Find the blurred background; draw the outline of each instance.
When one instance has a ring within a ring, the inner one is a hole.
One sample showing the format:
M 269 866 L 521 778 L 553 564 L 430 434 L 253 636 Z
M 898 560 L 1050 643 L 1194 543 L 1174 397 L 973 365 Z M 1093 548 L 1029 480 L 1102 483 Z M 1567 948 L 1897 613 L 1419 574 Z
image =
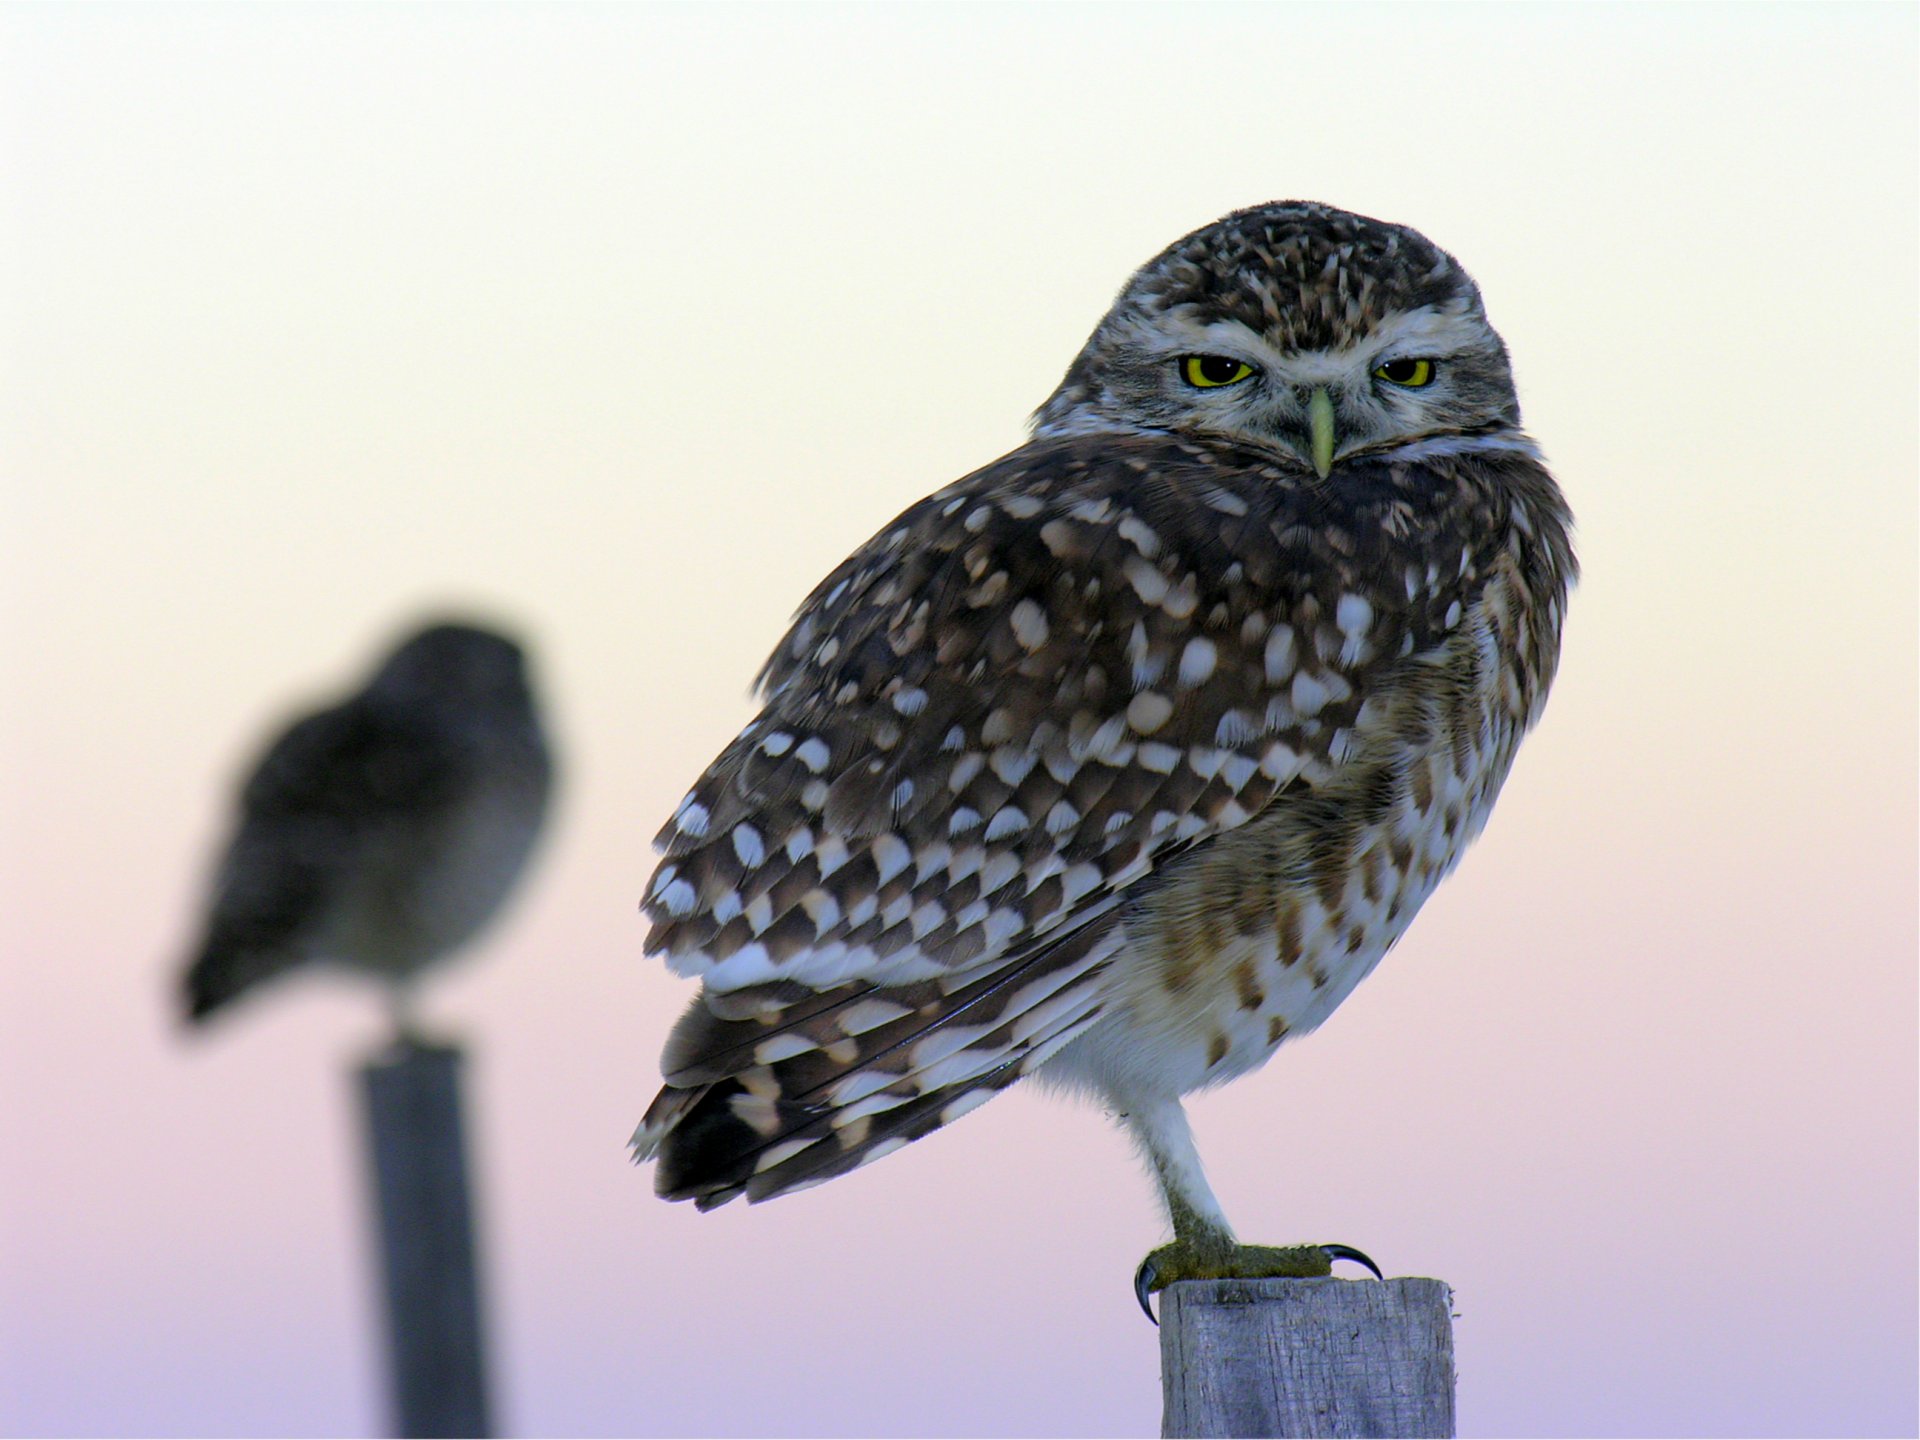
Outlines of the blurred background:
M 527 637 L 563 762 L 563 787 L 544 850 L 501 927 L 426 995 L 428 1028 L 464 1038 L 498 1416 L 510 1431 L 556 1434 L 1157 1434 L 1157 1344 L 1127 1285 L 1163 1225 L 1128 1147 L 1097 1113 L 1022 1090 L 881 1166 L 771 1205 L 701 1214 L 659 1203 L 624 1154 L 687 987 L 640 953 L 650 837 L 702 766 L 748 717 L 747 682 L 813 581 L 909 502 L 1008 449 L 1132 267 L 1220 212 L 1276 197 L 1315 197 L 1423 229 L 1474 273 L 1513 352 L 1524 408 L 1578 514 L 1583 563 L 1558 690 L 1484 839 L 1391 957 L 1325 1029 L 1196 1108 L 1203 1153 L 1243 1235 L 1272 1242 L 1335 1238 L 1455 1286 L 1463 1434 L 1913 1434 L 1916 1428 L 1916 12 L 1912 7 L 198 8 L 36 5 L 0 12 L 0 428 L 5 902 L 0 925 L 0 1432 L 365 1434 L 385 1424 L 366 1187 L 350 1073 L 384 1033 L 372 988 L 297 980 L 191 1038 L 175 1022 L 175 988 L 236 779 L 285 717 L 345 691 L 421 611 L 477 613 Z

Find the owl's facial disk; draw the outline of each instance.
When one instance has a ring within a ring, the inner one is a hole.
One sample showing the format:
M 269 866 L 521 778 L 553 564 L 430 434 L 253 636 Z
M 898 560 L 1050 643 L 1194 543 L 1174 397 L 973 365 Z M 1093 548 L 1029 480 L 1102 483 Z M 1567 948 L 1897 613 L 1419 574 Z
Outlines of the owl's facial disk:
M 1441 437 L 1482 435 L 1518 425 L 1518 410 L 1504 347 L 1474 303 L 1464 300 L 1391 315 L 1354 342 L 1338 349 L 1282 350 L 1243 323 L 1229 319 L 1202 320 L 1180 312 L 1110 318 L 1100 345 L 1098 411 L 1100 417 L 1157 429 L 1206 431 L 1292 456 L 1325 478 L 1342 461 Z

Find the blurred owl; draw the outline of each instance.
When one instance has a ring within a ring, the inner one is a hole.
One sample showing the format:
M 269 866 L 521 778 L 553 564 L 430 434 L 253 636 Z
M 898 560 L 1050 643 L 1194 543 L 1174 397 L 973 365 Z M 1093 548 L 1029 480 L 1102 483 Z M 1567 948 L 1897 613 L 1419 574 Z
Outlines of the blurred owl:
M 462 624 L 436 624 L 408 638 L 383 662 L 366 687 L 340 704 L 300 719 L 274 742 L 241 790 L 239 825 L 215 877 L 205 936 L 184 977 L 187 1015 L 197 1022 L 263 981 L 309 963 L 331 963 L 385 978 L 403 1031 L 410 985 L 423 968 L 465 944 L 497 913 L 524 868 L 546 813 L 552 766 L 519 646 L 496 633 Z
M 1029 1073 L 1091 1095 L 1128 1126 L 1158 1181 L 1175 1236 L 1142 1264 L 1140 1294 L 1183 1277 L 1324 1274 L 1342 1246 L 1241 1246 L 1205 1180 L 1180 1100 L 1260 1066 L 1287 1039 L 1317 1027 L 1376 965 L 1484 824 L 1524 733 L 1542 713 L 1575 571 L 1567 506 L 1521 421 L 1507 354 L 1466 271 L 1418 232 L 1318 204 L 1286 201 L 1237 212 L 1180 240 L 1135 274 L 1038 413 L 1029 443 L 906 510 L 818 585 L 759 677 L 763 710 L 701 777 L 657 839 L 665 857 L 645 891 L 650 949 L 702 987 L 667 1043 L 661 1091 L 634 1137 L 662 1195 L 702 1206 L 768 1198 L 845 1173 L 957 1119 Z

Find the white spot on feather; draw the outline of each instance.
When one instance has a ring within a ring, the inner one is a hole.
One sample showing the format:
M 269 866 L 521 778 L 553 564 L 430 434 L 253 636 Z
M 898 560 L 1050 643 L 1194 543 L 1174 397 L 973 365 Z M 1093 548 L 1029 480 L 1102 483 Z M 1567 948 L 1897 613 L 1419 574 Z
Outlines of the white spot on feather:
M 800 907 L 814 923 L 817 936 L 822 936 L 840 922 L 842 914 L 840 904 L 834 896 L 824 889 L 814 888 L 805 893 L 799 901 Z
M 1271 684 L 1277 685 L 1293 672 L 1296 662 L 1295 633 L 1290 625 L 1280 624 L 1274 626 L 1268 636 L 1264 652 L 1264 664 L 1267 681 Z
M 948 911 L 937 901 L 927 900 L 913 911 L 910 917 L 912 935 L 917 941 L 945 922 Z
M 1121 517 L 1116 527 L 1120 535 L 1127 540 L 1144 556 L 1150 559 L 1158 554 L 1161 542 L 1156 532 L 1144 522 L 1130 512 Z
M 958 1053 L 982 1039 L 991 1027 L 983 1025 L 966 1025 L 949 1022 L 935 1028 L 914 1044 L 909 1051 L 909 1063 L 912 1070 L 922 1070 Z
M 1200 777 L 1211 780 L 1218 773 L 1227 757 L 1226 753 L 1219 749 L 1210 747 L 1192 747 L 1187 754 L 1187 763 Z
M 1018 787 L 1036 765 L 1038 759 L 1032 752 L 1009 746 L 998 747 L 992 754 L 990 764 L 995 774 L 1010 787 Z
M 942 841 L 936 841 L 922 846 L 914 853 L 915 884 L 925 881 L 931 874 L 946 867 L 951 855 L 951 846 Z
M 1125 717 L 1127 723 L 1140 735 L 1149 735 L 1161 728 L 1172 715 L 1174 707 L 1171 700 L 1155 691 L 1141 691 L 1132 698 L 1128 705 Z
M 766 983 L 776 978 L 778 973 L 765 946 L 757 942 L 749 942 L 706 973 L 705 981 L 710 990 L 727 991 Z
M 1224 712 L 1217 723 L 1215 739 L 1218 744 L 1229 747 L 1238 746 L 1253 738 L 1257 728 L 1254 722 L 1239 710 L 1231 709 Z
M 1212 641 L 1203 637 L 1193 637 L 1182 650 L 1177 679 L 1182 687 L 1190 688 L 1201 685 L 1213 674 L 1217 661 L 1217 649 Z
M 981 868 L 979 886 L 980 894 L 985 895 L 995 893 L 1009 883 L 1020 873 L 1021 868 L 1019 858 L 1010 851 L 1003 851 L 993 855 Z
M 1152 605 L 1159 604 L 1166 596 L 1168 588 L 1167 581 L 1159 569 L 1141 556 L 1135 555 L 1128 557 L 1123 566 L 1123 573 L 1143 602 Z
M 983 838 L 990 842 L 1027 829 L 1030 822 L 1026 814 L 1019 807 L 1008 805 L 999 810 L 988 824 Z
M 821 877 L 825 878 L 833 874 L 845 864 L 849 857 L 849 850 L 843 839 L 837 835 L 825 834 L 819 838 L 815 853 L 815 863 Z
M 1332 695 L 1328 686 L 1309 672 L 1302 671 L 1295 675 L 1290 691 L 1291 704 L 1297 713 L 1304 716 L 1309 716 L 1319 713 Z
M 789 1031 L 769 1038 L 756 1045 L 753 1053 L 755 1064 L 768 1065 L 814 1051 L 818 1048 L 815 1042 L 803 1034 Z
M 912 1097 L 882 1091 L 835 1111 L 829 1124 L 837 1130 L 853 1127 L 872 1116 L 892 1110 L 905 1103 Z
M 1002 947 L 1025 926 L 1018 912 L 1002 908 L 993 910 L 982 924 L 989 950 L 996 950 Z
M 1016 641 L 1028 651 L 1036 651 L 1046 644 L 1049 637 L 1049 628 L 1046 613 L 1040 605 L 1029 597 L 1018 602 L 1010 613 L 1010 622 Z
M 837 1107 L 848 1106 L 885 1088 L 896 1081 L 898 1077 L 879 1070 L 857 1071 L 830 1088 L 831 1103 Z
M 760 1155 L 755 1165 L 755 1174 L 764 1173 L 807 1150 L 819 1142 L 814 1138 L 785 1141 L 770 1147 Z
M 732 846 L 741 864 L 749 869 L 758 868 L 765 859 L 764 843 L 758 831 L 751 825 L 744 822 L 735 826 L 731 833 Z
M 1149 742 L 1139 746 L 1136 753 L 1137 763 L 1143 768 L 1162 774 L 1171 774 L 1181 760 L 1181 751 L 1176 747 L 1158 742 Z
M 883 999 L 868 997 L 843 1007 L 836 1013 L 836 1023 L 843 1033 L 849 1036 L 862 1034 L 904 1017 L 911 1013 L 908 1007 Z
M 1236 792 L 1244 788 L 1247 783 L 1258 770 L 1258 763 L 1250 757 L 1237 754 L 1230 754 L 1221 767 L 1220 774 Z
M 890 833 L 876 837 L 870 848 L 878 873 L 878 882 L 883 885 L 908 867 L 912 858 L 910 849 L 899 836 Z
M 1098 887 L 1104 878 L 1098 867 L 1088 862 L 1082 862 L 1067 870 L 1061 877 L 1064 904 L 1070 905 Z
M 960 756 L 954 763 L 948 779 L 948 788 L 955 794 L 961 794 L 986 765 L 985 757 L 977 752 L 969 752 Z

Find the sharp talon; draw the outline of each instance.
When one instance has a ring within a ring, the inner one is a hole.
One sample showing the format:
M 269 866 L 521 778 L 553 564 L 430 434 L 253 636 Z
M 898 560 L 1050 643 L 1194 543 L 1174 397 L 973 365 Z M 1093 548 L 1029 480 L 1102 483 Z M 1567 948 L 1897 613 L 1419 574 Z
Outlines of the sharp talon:
M 1148 1319 L 1158 1326 L 1159 1322 L 1152 1309 L 1149 1300 L 1152 1285 L 1157 1276 L 1157 1272 L 1150 1259 L 1142 1261 L 1136 1272 L 1134 1279 L 1134 1291 L 1141 1307 Z
M 1349 1260 L 1361 1265 L 1371 1273 L 1376 1280 L 1384 1280 L 1384 1275 L 1374 1261 L 1362 1251 L 1349 1246 L 1338 1244 L 1328 1244 L 1320 1247 L 1330 1262 L 1341 1259 Z

